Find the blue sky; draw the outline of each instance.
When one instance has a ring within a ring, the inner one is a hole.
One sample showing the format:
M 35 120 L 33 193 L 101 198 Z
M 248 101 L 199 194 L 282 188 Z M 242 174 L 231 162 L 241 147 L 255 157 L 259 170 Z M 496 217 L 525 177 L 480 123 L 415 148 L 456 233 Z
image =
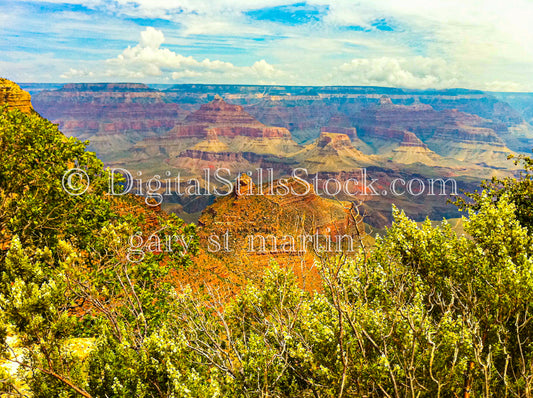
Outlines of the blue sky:
M 219 83 L 319 85 L 374 85 L 415 88 L 439 88 L 460 87 L 500 91 L 533 91 L 533 2 L 529 0 L 494 1 L 466 0 L 315 0 L 303 2 L 275 0 L 0 0 L 0 76 L 21 82 L 72 82 L 125 81 L 155 83 Z

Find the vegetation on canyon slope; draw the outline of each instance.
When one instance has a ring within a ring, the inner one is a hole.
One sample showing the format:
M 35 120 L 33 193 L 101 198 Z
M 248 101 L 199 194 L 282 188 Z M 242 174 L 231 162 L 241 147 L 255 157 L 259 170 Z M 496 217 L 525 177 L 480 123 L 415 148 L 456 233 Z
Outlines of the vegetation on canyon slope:
M 2 352 L 5 362 L 17 364 L 16 374 L 3 367 L 2 392 L 16 396 L 51 397 L 256 397 L 403 396 L 450 397 L 462 395 L 466 374 L 477 397 L 510 396 L 529 397 L 533 395 L 533 274 L 533 250 L 531 229 L 532 160 L 524 157 L 525 172 L 519 180 L 492 181 L 468 203 L 460 204 L 470 213 L 465 228 L 470 237 L 457 236 L 446 222 L 434 228 L 429 221 L 420 226 L 396 209 L 394 224 L 371 250 L 363 249 L 353 258 L 316 253 L 322 293 L 303 291 L 292 274 L 274 263 L 259 284 L 250 285 L 228 301 L 213 286 L 195 291 L 177 287 L 172 278 L 172 269 L 194 266 L 192 258 L 198 248 L 194 238 L 186 248 L 175 241 L 172 252 L 148 252 L 140 262 L 128 261 L 127 241 L 132 234 L 157 232 L 195 235 L 195 228 L 172 216 L 146 208 L 134 196 L 106 197 L 107 174 L 101 162 L 76 139 L 66 139 L 52 124 L 36 115 L 3 108 L 0 117 L 0 312 Z M 74 164 L 84 168 L 92 181 L 89 190 L 82 196 L 68 196 L 61 184 L 63 173 Z M 82 340 L 85 349 L 73 348 Z

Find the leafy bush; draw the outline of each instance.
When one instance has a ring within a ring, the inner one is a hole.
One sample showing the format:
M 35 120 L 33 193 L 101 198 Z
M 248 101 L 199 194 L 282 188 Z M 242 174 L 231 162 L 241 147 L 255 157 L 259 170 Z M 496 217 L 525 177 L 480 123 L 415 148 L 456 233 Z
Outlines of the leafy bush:
M 524 158 L 527 173 L 520 178 L 485 184 L 485 191 L 472 195 L 473 202 L 459 204 L 470 211 L 464 227 L 469 236 L 457 236 L 446 221 L 436 228 L 428 221 L 419 226 L 395 208 L 395 223 L 370 251 L 364 248 L 354 258 L 318 256 L 322 293 L 311 293 L 300 288 L 295 277 L 281 265 L 273 264 L 260 285 L 250 285 L 230 300 L 213 288 L 193 292 L 190 288 L 178 290 L 172 283 L 172 269 L 191 266 L 198 244 L 194 238 L 186 254 L 177 242 L 176 253 L 148 252 L 140 262 L 128 261 L 127 241 L 132 234 L 177 233 L 195 236 L 195 229 L 176 218 L 145 208 L 134 196 L 115 198 L 105 195 L 108 174 L 95 156 L 85 151 L 84 143 L 63 137 L 55 126 L 37 116 L 3 109 L 0 115 L 0 327 L 3 358 L 19 366 L 16 377 L 2 372 L 2 390 L 12 395 L 40 397 L 325 397 L 453 397 L 462 395 L 466 374 L 476 397 L 532 397 L 533 382 L 533 307 L 533 267 L 530 207 L 530 159 Z M 60 183 L 63 175 L 73 164 L 85 168 L 92 181 L 87 194 L 75 198 L 65 193 Z

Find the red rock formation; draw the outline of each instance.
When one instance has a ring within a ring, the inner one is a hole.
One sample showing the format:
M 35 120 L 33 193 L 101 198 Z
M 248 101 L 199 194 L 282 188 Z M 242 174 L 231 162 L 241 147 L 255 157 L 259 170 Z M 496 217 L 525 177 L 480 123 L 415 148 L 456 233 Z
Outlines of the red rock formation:
M 300 193 L 301 185 L 292 180 L 286 180 L 284 184 L 290 191 L 285 195 L 270 194 L 269 189 L 279 186 L 277 181 L 263 185 L 261 191 L 265 194 L 257 194 L 258 188 L 248 176 L 242 174 L 235 182 L 233 191 L 227 196 L 217 198 L 214 203 L 204 210 L 198 222 L 199 226 L 200 250 L 207 248 L 203 259 L 195 261 L 196 267 L 190 271 L 198 281 L 215 279 L 229 289 L 234 290 L 252 280 L 259 280 L 274 259 L 283 267 L 292 270 L 304 288 L 312 291 L 317 289 L 316 283 L 318 272 L 314 263 L 315 257 L 314 252 L 315 246 L 333 253 L 340 247 L 347 249 L 351 255 L 358 250 L 357 241 L 350 245 L 345 236 L 341 242 L 338 236 L 353 233 L 354 223 L 345 210 L 350 204 L 322 198 L 313 192 L 303 195 L 293 195 L 291 189 Z M 208 242 L 214 237 L 219 237 L 222 244 L 218 249 Z M 357 220 L 362 229 L 361 221 Z
M 168 133 L 178 138 L 187 138 L 212 139 L 215 137 L 224 137 L 233 138 L 241 136 L 241 137 L 258 138 L 274 138 L 291 139 L 290 132 L 284 128 L 280 127 L 267 127 L 262 125 L 256 126 L 238 125 L 212 126 L 205 124 L 194 124 L 190 125 L 178 125 L 171 131 Z
M 321 132 L 328 132 L 338 134 L 343 134 L 349 137 L 352 142 L 360 140 L 359 139 L 358 135 L 357 137 L 357 132 L 356 128 L 352 127 L 344 127 L 326 126 L 328 127 L 323 127 L 321 128 Z
M 226 103 L 222 98 L 218 97 L 214 100 L 201 106 L 199 110 L 188 115 L 182 124 L 177 125 L 173 130 L 169 132 L 169 136 L 173 136 L 177 138 L 197 138 L 202 139 L 218 137 L 223 137 L 234 138 L 239 136 L 253 138 L 272 138 L 291 139 L 291 134 L 287 129 L 280 127 L 268 127 L 258 121 L 244 110 L 242 106 L 234 105 Z
M 317 147 L 322 148 L 328 146 L 334 149 L 353 148 L 350 140 L 348 136 L 344 134 L 333 132 L 329 132 L 334 134 L 329 134 L 326 132 L 322 132 L 317 142 Z
M 436 165 L 439 160 L 434 153 L 421 153 L 430 150 L 441 156 L 455 159 L 457 167 L 461 162 L 474 163 L 484 163 L 494 165 L 500 165 L 511 152 L 493 129 L 486 127 L 491 122 L 476 115 L 467 114 L 453 109 L 437 111 L 429 105 L 418 103 L 411 105 L 395 105 L 389 98 L 383 97 L 378 105 L 372 106 L 357 113 L 354 121 L 363 140 L 371 143 L 378 154 L 392 154 L 392 159 L 402 163 L 421 162 L 427 164 Z M 425 150 L 410 151 L 406 149 L 414 146 Z M 426 144 L 428 148 L 423 148 L 414 137 Z M 405 137 L 405 131 L 409 131 L 416 136 Z M 445 165 L 452 165 L 452 163 L 447 161 Z
M 189 158 L 215 162 L 218 161 L 228 161 L 233 162 L 246 161 L 252 163 L 266 163 L 263 167 L 267 167 L 268 162 L 272 162 L 277 159 L 271 155 L 258 154 L 251 152 L 216 152 L 204 151 L 192 149 L 189 149 L 182 152 L 180 156 Z M 278 162 L 282 160 L 281 158 L 277 158 Z
M 343 134 L 349 137 L 352 143 L 356 148 L 364 153 L 370 154 L 372 151 L 365 142 L 361 140 L 357 133 L 357 129 L 353 127 L 351 122 L 347 115 L 343 114 L 336 114 L 330 118 L 327 126 L 321 128 L 322 133 L 326 132 L 338 134 Z
M 233 194 L 238 198 L 246 195 L 250 195 L 257 194 L 256 187 L 251 177 L 247 174 L 243 173 L 236 179 L 233 191 Z
M 407 131 L 404 134 L 403 141 L 402 141 L 400 146 L 411 147 L 416 147 L 427 148 L 427 144 L 426 146 L 414 133 Z
M 201 105 L 199 110 L 188 115 L 185 119 L 185 124 L 195 124 L 236 125 L 255 125 L 259 127 L 264 126 L 248 113 L 244 111 L 243 107 L 238 105 L 229 104 L 223 100 L 220 96 L 216 96 L 214 100 L 206 104 Z
M 311 142 L 316 139 L 322 126 L 328 126 L 331 115 L 339 112 L 338 104 L 330 104 L 317 97 L 306 99 L 298 100 L 293 96 L 285 96 L 283 99 L 273 100 L 269 97 L 258 103 L 255 100 L 253 105 L 245 106 L 246 110 L 260 121 L 268 125 L 272 125 L 284 127 L 291 131 L 293 138 L 298 142 Z
M 193 174 L 197 172 L 199 167 L 224 167 L 236 172 L 242 167 L 260 167 L 264 162 L 263 154 L 276 157 L 295 152 L 301 149 L 291 138 L 291 134 L 287 129 L 280 127 L 269 127 L 257 121 L 240 106 L 228 104 L 218 96 L 215 100 L 201 106 L 200 109 L 187 116 L 183 122 L 177 125 L 165 135 L 144 140 L 136 144 L 134 148 L 136 158 L 140 160 L 156 157 L 175 167 L 183 168 Z M 255 158 L 249 156 L 243 164 L 238 163 L 243 160 L 244 153 L 259 155 Z
M 444 165 L 446 162 L 438 155 L 429 149 L 427 145 L 422 142 L 414 133 L 407 131 L 403 132 L 403 139 L 399 146 L 393 149 L 392 151 L 385 155 L 385 157 L 398 163 L 408 164 L 419 163 L 430 166 L 435 166 L 439 164 Z
M 21 89 L 18 85 L 11 81 L 6 79 L 0 78 L 0 106 L 6 104 L 7 104 L 10 109 L 18 108 L 20 110 L 25 113 L 29 113 L 33 111 L 33 108 L 31 102 L 31 95 L 25 91 Z
M 259 154 L 251 152 L 236 152 L 220 151 L 218 152 L 189 149 L 184 151 L 174 158 L 168 159 L 166 163 L 171 167 L 189 174 L 203 180 L 204 176 L 203 174 L 205 169 L 215 170 L 226 169 L 230 170 L 230 175 L 234 176 L 238 173 L 244 171 L 256 171 L 259 169 L 265 170 L 265 177 L 269 169 L 273 170 L 273 175 L 276 179 L 282 175 L 290 175 L 295 166 L 286 159 L 266 154 Z
M 67 132 L 67 135 L 74 135 L 78 137 L 84 137 L 88 134 L 95 135 L 103 135 L 107 136 L 118 135 L 122 135 L 129 132 L 143 132 L 167 130 L 173 127 L 176 121 L 172 120 L 145 120 L 141 119 L 135 120 L 129 120 L 124 120 L 102 122 L 98 120 L 75 120 L 53 121 L 59 124 L 60 130 Z
M 315 192 L 311 183 L 306 187 L 294 179 L 288 179 L 269 181 L 260 186 L 256 184 L 253 178 L 244 173 L 235 180 L 232 193 L 226 196 L 218 197 L 213 204 L 205 210 L 199 220 L 201 239 L 209 234 L 229 229 L 232 236 L 239 240 L 244 241 L 249 234 L 272 234 L 280 238 L 286 234 L 308 233 L 313 234 L 317 232 L 330 234 L 336 242 L 334 235 L 348 233 L 354 224 L 354 220 L 348 216 L 349 203 L 324 197 Z
M 210 152 L 191 149 L 183 151 L 180 157 L 183 157 L 200 160 L 211 162 L 241 162 L 245 161 L 244 154 L 239 152 Z
M 423 141 L 430 138 L 437 139 L 460 141 L 462 140 L 488 142 L 501 146 L 503 142 L 493 130 L 483 127 L 488 121 L 477 116 L 453 110 L 436 111 L 429 105 L 417 103 L 410 105 L 395 105 L 389 98 L 383 97 L 378 105 L 362 111 L 357 114 L 356 121 L 364 135 L 364 139 L 368 141 L 374 138 L 383 139 L 388 141 L 393 140 L 399 143 L 403 141 L 405 130 L 413 132 Z

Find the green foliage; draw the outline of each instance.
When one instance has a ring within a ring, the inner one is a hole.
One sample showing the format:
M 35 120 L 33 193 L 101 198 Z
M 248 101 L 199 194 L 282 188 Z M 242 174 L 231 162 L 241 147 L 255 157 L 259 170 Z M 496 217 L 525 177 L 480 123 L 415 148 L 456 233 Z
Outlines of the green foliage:
M 0 224 L 13 235 L 18 235 L 22 243 L 36 246 L 54 248 L 60 238 L 76 241 L 76 245 L 82 247 L 89 241 L 92 231 L 98 228 L 112 216 L 109 201 L 103 196 L 107 189 L 109 177 L 107 172 L 103 170 L 103 164 L 93 153 L 84 151 L 86 144 L 74 138 L 67 138 L 60 133 L 55 125 L 35 114 L 28 115 L 16 110 L 9 111 L 5 106 L 0 111 L 0 151 L 2 159 L 0 163 Z M 90 179 L 89 194 L 78 196 L 71 196 L 63 189 L 62 182 L 64 174 L 76 165 L 85 170 Z
M 395 208 L 395 221 L 373 249 L 349 259 L 345 256 L 322 257 L 318 264 L 323 290 L 314 294 L 301 289 L 293 273 L 274 263 L 259 285 L 251 284 L 230 300 L 208 285 L 200 293 L 187 288 L 177 290 L 172 281 L 172 270 L 194 265 L 192 257 L 199 248 L 194 229 L 173 216 L 144 212 L 135 198 L 125 196 L 115 200 L 105 195 L 108 174 L 94 155 L 85 151 L 84 143 L 63 137 L 55 126 L 36 116 L 3 109 L 0 118 L 0 149 L 4 160 L 0 164 L 0 332 L 2 357 L 19 365 L 18 375 L 1 373 L 3 393 L 19 394 L 21 382 L 33 397 L 343 397 L 461 397 L 468 362 L 474 363 L 472 388 L 476 397 L 531 397 L 533 393 L 533 244 L 531 234 L 531 158 L 520 158 L 526 169 L 520 178 L 485 183 L 483 192 L 472 194 L 473 203 L 459 202 L 470 214 L 464 221 L 468 237 L 456 235 L 446 221 L 436 228 L 428 221 L 419 226 Z M 60 182 L 65 171 L 77 162 L 91 176 L 91 187 L 85 195 L 73 197 L 64 192 Z M 130 238 L 135 235 L 147 237 L 153 250 L 143 251 L 131 262 Z M 166 235 L 189 236 L 187 251 L 183 241 L 173 240 L 169 254 L 158 247 Z
M 481 194 L 479 200 L 479 209 L 477 213 L 470 211 L 470 219 L 465 221 L 465 231 L 471 235 L 471 239 L 454 236 L 448 225 L 444 224 L 442 230 L 431 228 L 429 221 L 419 229 L 414 222 L 397 213 L 397 223 L 390 229 L 381 249 L 392 255 L 422 278 L 426 291 L 424 300 L 434 321 L 442 322 L 442 316 L 451 316 L 454 321 L 462 323 L 463 327 L 451 336 L 469 338 L 462 355 L 477 362 L 477 390 L 488 396 L 504 396 L 512 391 L 521 397 L 532 387 L 530 371 L 532 364 L 524 353 L 532 348 L 527 342 L 531 340 L 530 314 L 533 289 L 531 282 L 532 259 L 531 236 L 515 217 L 515 206 L 509 202 L 509 195 L 503 193 L 497 203 L 487 194 Z
M 491 197 L 493 201 L 498 202 L 503 195 L 507 195 L 509 201 L 515 205 L 517 220 L 531 232 L 533 227 L 533 158 L 525 155 L 518 155 L 516 158 L 511 154 L 508 159 L 515 159 L 514 164 L 523 166 L 519 173 L 518 177 L 509 177 L 501 179 L 494 177 L 488 181 L 483 181 L 481 185 L 482 192 L 465 192 L 467 199 L 461 198 L 457 199 L 456 204 L 461 209 L 471 209 L 477 212 L 480 208 L 482 195 L 487 195 Z
M 189 265 L 198 245 L 194 226 L 188 226 L 175 217 L 153 216 L 152 227 L 161 227 L 155 232 L 147 231 L 145 215 L 152 213 L 131 196 L 114 198 L 106 194 L 109 174 L 94 154 L 85 151 L 85 143 L 63 136 L 54 125 L 35 114 L 28 115 L 3 107 L 0 114 L 0 228 L 0 327 L 4 359 L 18 365 L 20 381 L 30 388 L 34 397 L 90 395 L 87 391 L 88 353 L 96 338 L 102 335 L 117 340 L 117 346 L 143 347 L 145 340 L 161 327 L 171 307 L 167 297 L 174 291 L 169 279 L 172 269 Z M 172 243 L 173 253 L 148 252 L 141 262 L 129 262 L 127 253 L 130 236 L 139 231 L 145 234 L 179 234 L 191 237 L 187 251 L 177 242 Z M 83 195 L 72 196 L 63 188 L 63 177 L 66 171 L 76 166 L 84 170 L 90 178 L 90 186 Z M 4 390 L 16 391 L 14 385 L 6 383 Z M 6 336 L 13 336 L 16 340 L 16 348 Z M 75 348 L 80 342 L 87 343 L 83 349 Z M 124 213 L 124 207 L 133 209 Z

